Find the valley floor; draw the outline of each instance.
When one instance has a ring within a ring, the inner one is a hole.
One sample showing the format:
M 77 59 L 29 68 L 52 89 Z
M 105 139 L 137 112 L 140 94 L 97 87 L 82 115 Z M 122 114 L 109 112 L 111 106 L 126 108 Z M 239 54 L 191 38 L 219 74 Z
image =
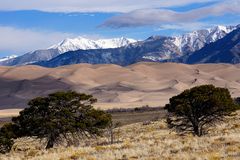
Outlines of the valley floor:
M 89 160 L 134 160 L 140 159 L 147 160 L 170 159 L 192 160 L 205 159 L 215 160 L 222 159 L 236 160 L 240 158 L 240 111 L 238 111 L 236 115 L 232 117 L 228 117 L 225 122 L 217 125 L 217 127 L 210 130 L 209 134 L 202 137 L 195 137 L 190 134 L 189 135 L 181 136 L 174 132 L 168 129 L 164 120 L 155 121 L 148 125 L 144 125 L 141 123 L 132 124 L 123 126 L 115 130 L 115 134 L 119 143 L 109 145 L 103 144 L 109 140 L 105 138 L 101 138 L 93 140 L 85 140 L 81 147 L 57 147 L 47 151 L 42 149 L 38 142 L 33 142 L 31 138 L 18 139 L 15 144 L 12 151 L 8 154 L 0 156 L 0 159 L 5 160 L 23 160 L 27 159 L 36 160 L 74 160 L 78 159 Z

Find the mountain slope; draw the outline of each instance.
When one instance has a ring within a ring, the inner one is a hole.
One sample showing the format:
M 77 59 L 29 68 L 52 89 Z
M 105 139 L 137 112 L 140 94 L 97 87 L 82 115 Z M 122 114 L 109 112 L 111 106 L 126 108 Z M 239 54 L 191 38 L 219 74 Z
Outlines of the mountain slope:
M 231 63 L 235 64 L 236 63 L 240 63 L 240 28 L 238 28 L 223 38 L 217 41 L 206 46 L 200 50 L 193 53 L 184 57 L 183 60 L 184 63 L 192 64 L 201 63 Z
M 8 60 L 0 61 L 0 65 L 7 66 L 25 65 L 41 61 L 47 61 L 65 52 L 78 50 L 81 49 L 85 50 L 86 49 L 92 49 L 111 48 L 115 48 L 120 47 L 136 42 L 136 40 L 124 38 L 104 39 L 96 40 L 96 41 L 80 37 L 72 39 L 66 39 L 62 41 L 62 42 L 47 49 L 33 51 L 25 54 L 21 56 L 14 58 Z
M 10 55 L 12 56 L 8 56 L 1 58 L 0 57 L 0 62 L 6 61 L 17 57 L 17 55 Z
M 174 37 L 173 43 L 180 49 L 180 51 L 184 53 L 184 54 L 188 54 L 198 50 L 205 46 L 207 44 L 209 44 L 218 40 L 222 38 L 227 34 L 231 32 L 237 28 L 239 26 L 215 26 L 217 27 L 212 27 L 214 28 L 200 30 L 185 34 L 181 36 Z
M 131 44 L 136 42 L 136 40 L 122 37 L 121 38 L 105 39 L 93 40 L 82 37 L 76 37 L 78 38 L 70 39 L 69 38 L 64 40 L 58 44 L 50 47 L 49 49 L 56 49 L 60 52 L 58 53 L 64 53 L 70 51 L 82 50 L 95 49 L 117 48 Z
M 116 64 L 124 66 L 132 64 L 137 62 L 144 61 L 160 61 L 167 58 L 172 58 L 182 54 L 179 50 L 175 45 L 171 43 L 171 37 L 162 37 L 151 37 L 145 41 L 139 42 L 134 43 L 124 47 L 112 49 L 108 49 L 86 50 L 81 50 L 69 52 L 63 54 L 52 59 L 48 61 L 35 63 L 35 64 L 47 67 L 55 67 L 65 65 L 82 63 L 99 64 Z
M 21 56 L 4 61 L 0 62 L 0 65 L 5 66 L 9 66 L 24 65 L 28 64 L 33 63 L 44 60 L 49 60 L 53 58 L 54 57 L 58 56 L 59 54 L 58 50 L 54 49 L 49 49 L 47 50 L 35 50 L 37 51 L 27 53 Z

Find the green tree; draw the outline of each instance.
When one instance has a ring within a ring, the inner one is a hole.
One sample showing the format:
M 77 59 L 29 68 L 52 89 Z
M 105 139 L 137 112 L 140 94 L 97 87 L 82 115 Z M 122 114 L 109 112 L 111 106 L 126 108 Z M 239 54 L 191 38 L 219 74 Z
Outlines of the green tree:
M 171 98 L 170 103 L 165 106 L 168 112 L 167 121 L 169 128 L 173 128 L 182 133 L 189 132 L 193 132 L 196 136 L 201 136 L 206 133 L 209 126 L 213 126 L 217 121 L 222 121 L 226 115 L 230 115 L 234 111 L 237 109 L 237 106 L 232 99 L 228 89 L 216 87 L 212 85 L 203 85 L 201 86 L 195 87 L 191 89 L 186 90 L 180 94 Z
M 17 128 L 14 124 L 10 123 L 6 123 L 8 124 L 3 125 L 0 130 L 0 153 L 5 153 L 10 151 L 12 146 L 14 142 L 13 139 L 17 137 L 16 132 L 17 132 Z
M 238 97 L 234 99 L 235 103 L 239 106 L 240 106 L 240 97 Z
M 76 92 L 72 91 L 66 92 L 58 92 L 51 94 L 47 97 L 39 97 L 32 100 L 27 104 L 31 107 L 25 109 L 21 111 L 19 116 L 12 119 L 13 122 L 18 126 L 19 130 L 18 132 L 20 136 L 36 136 L 39 138 L 46 138 L 47 142 L 46 149 L 52 148 L 58 139 L 62 136 L 66 138 L 70 135 L 95 136 L 101 134 L 102 129 L 106 128 L 111 122 L 111 115 L 106 113 L 103 111 L 94 109 L 92 105 L 94 103 L 97 101 L 92 95 L 80 94 Z

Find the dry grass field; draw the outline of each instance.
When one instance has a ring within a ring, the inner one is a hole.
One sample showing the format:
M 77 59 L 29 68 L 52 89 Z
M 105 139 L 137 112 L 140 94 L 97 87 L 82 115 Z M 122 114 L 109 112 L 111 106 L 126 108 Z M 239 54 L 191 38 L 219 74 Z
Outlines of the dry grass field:
M 42 147 L 43 143 L 34 140 L 30 138 L 25 138 L 16 140 L 16 143 L 13 147 L 12 151 L 8 154 L 0 156 L 0 160 L 24 160 L 28 159 L 35 160 L 110 160 L 135 160 L 139 159 L 146 160 L 178 159 L 183 160 L 199 160 L 203 159 L 210 160 L 236 160 L 240 159 L 240 111 L 238 111 L 234 117 L 227 117 L 226 121 L 218 124 L 218 125 L 210 130 L 209 134 L 202 137 L 195 137 L 190 134 L 182 136 L 168 129 L 164 120 L 155 121 L 148 125 L 144 125 L 141 123 L 126 125 L 116 129 L 115 134 L 116 138 L 119 142 L 112 145 L 107 145 L 108 139 L 105 137 L 94 139 L 84 140 L 80 146 L 71 147 L 57 146 L 55 148 L 45 151 Z

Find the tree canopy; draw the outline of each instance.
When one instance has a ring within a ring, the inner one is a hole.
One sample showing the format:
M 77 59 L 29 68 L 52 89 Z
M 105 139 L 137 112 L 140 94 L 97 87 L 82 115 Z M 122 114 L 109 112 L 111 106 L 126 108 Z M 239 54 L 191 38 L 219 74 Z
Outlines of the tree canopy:
M 111 122 L 111 115 L 106 113 L 103 111 L 94 109 L 92 105 L 94 103 L 97 101 L 92 95 L 81 94 L 73 91 L 68 91 L 66 92 L 57 92 L 50 95 L 46 97 L 38 97 L 32 100 L 28 103 L 29 107 L 20 112 L 19 116 L 12 119 L 13 123 L 18 127 L 18 136 L 36 136 L 39 138 L 47 138 L 47 143 L 46 148 L 52 148 L 56 141 L 62 136 L 66 138 L 69 134 L 74 135 L 88 136 L 92 136 L 101 134 L 101 130 L 107 127 Z
M 207 132 L 208 127 L 214 125 L 215 122 L 223 120 L 224 116 L 229 115 L 238 108 L 232 99 L 228 89 L 216 87 L 212 85 L 201 85 L 203 86 L 198 86 L 191 89 L 186 90 L 180 94 L 171 98 L 170 103 L 165 106 L 168 112 L 167 122 L 170 128 L 173 128 L 182 133 L 189 132 L 193 132 L 195 135 L 200 136 Z

